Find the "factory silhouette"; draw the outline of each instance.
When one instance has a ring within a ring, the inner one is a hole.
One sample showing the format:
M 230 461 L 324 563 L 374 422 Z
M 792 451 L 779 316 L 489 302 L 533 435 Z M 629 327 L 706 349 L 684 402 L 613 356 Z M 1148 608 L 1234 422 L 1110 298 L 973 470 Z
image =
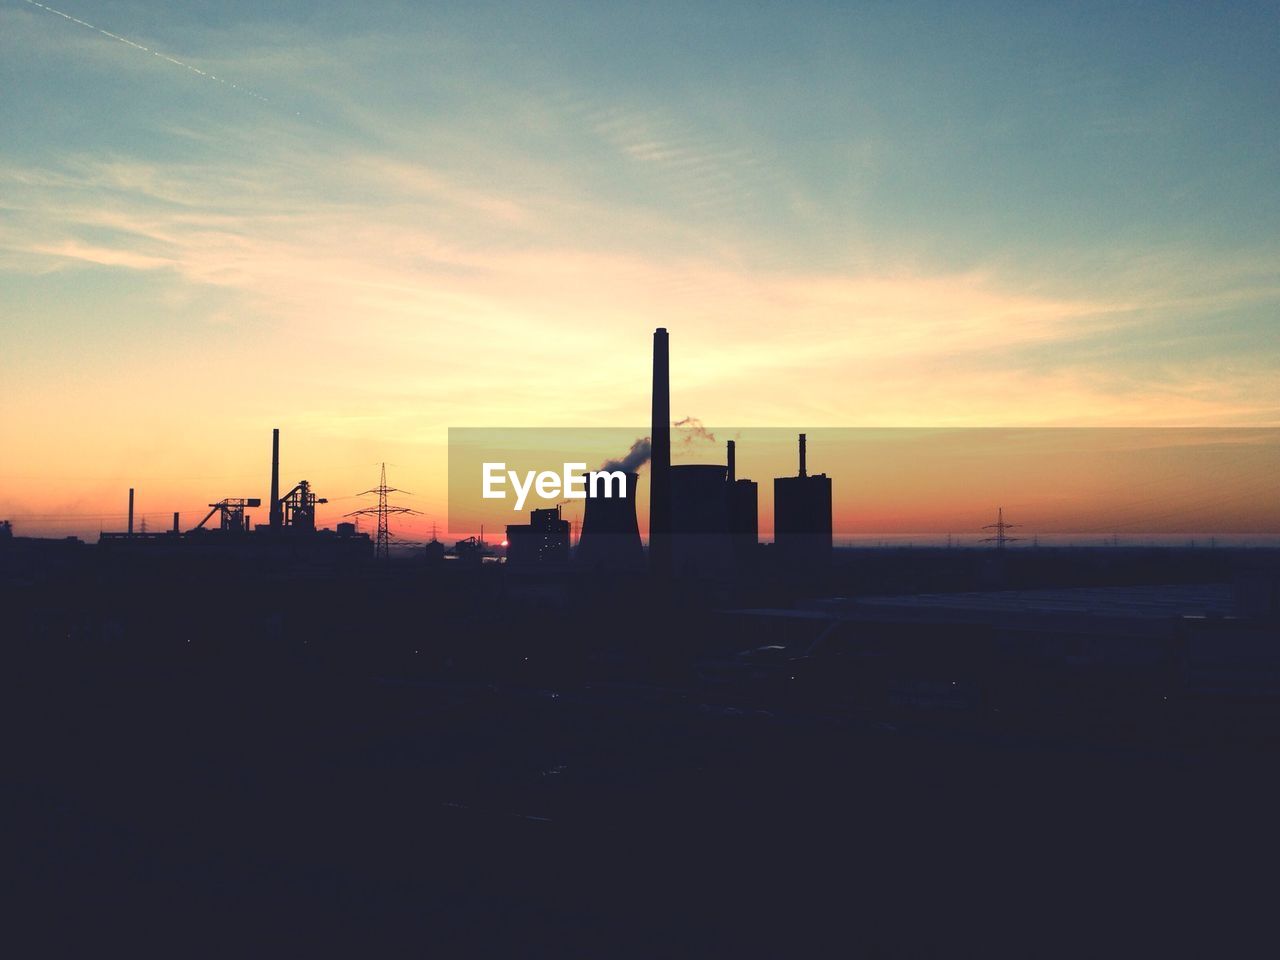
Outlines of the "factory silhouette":
M 246 510 L 262 506 L 261 498 L 225 498 L 209 505 L 209 511 L 196 526 L 186 531 L 182 530 L 180 513 L 174 511 L 172 529 L 162 532 L 134 531 L 135 489 L 129 489 L 127 523 L 125 532 L 103 532 L 99 544 L 112 549 L 202 548 L 228 550 L 290 546 L 301 549 L 333 551 L 338 543 L 348 555 L 357 556 L 371 553 L 372 543 L 367 535 L 357 534 L 354 522 L 339 522 L 335 531 L 317 529 L 316 507 L 329 501 L 317 496 L 308 480 L 301 480 L 284 494 L 280 495 L 280 430 L 272 430 L 270 487 L 267 524 L 252 525 Z M 215 515 L 219 516 L 216 527 L 208 525 Z
M 625 454 L 602 464 L 597 470 L 624 474 L 623 496 L 587 496 L 579 535 L 557 506 L 531 510 L 527 523 L 506 524 L 504 542 L 485 541 L 483 530 L 446 546 L 435 533 L 415 553 L 431 567 L 449 558 L 470 566 L 502 559 L 516 577 L 537 568 L 562 575 L 589 573 L 628 578 L 646 575 L 656 584 L 693 580 L 756 584 L 769 580 L 789 582 L 792 596 L 820 594 L 838 583 L 830 575 L 834 557 L 833 478 L 824 472 L 809 472 L 807 434 L 796 436 L 796 474 L 772 478 L 772 542 L 760 542 L 758 482 L 737 474 L 737 440 L 726 440 L 723 463 L 672 463 L 672 429 L 692 422 L 702 439 L 715 440 L 691 418 L 673 423 L 670 412 L 669 335 L 664 327 L 653 332 L 650 435 L 637 439 Z M 331 529 L 317 526 L 317 508 L 330 502 L 317 494 L 309 480 L 301 479 L 281 494 L 281 434 L 272 429 L 269 493 L 264 497 L 226 497 L 208 504 L 208 511 L 195 526 L 185 529 L 176 511 L 167 530 L 135 524 L 135 489 L 129 488 L 125 530 L 101 532 L 97 548 L 114 556 L 148 556 L 201 561 L 213 558 L 287 571 L 289 564 L 349 570 L 372 559 L 389 560 L 398 541 L 391 531 L 391 517 L 420 511 L 390 503 L 385 464 L 379 485 L 363 493 L 378 496 L 377 505 L 351 511 Z M 989 536 L 977 540 L 1003 554 L 1005 546 L 1025 539 L 1008 533 L 1016 527 L 999 507 Z M 648 532 L 643 537 L 636 514 L 641 471 L 648 465 Z M 361 532 L 356 521 L 363 516 L 374 520 L 376 533 Z M 267 522 L 254 523 L 249 512 L 266 504 Z M 988 576 L 970 582 L 998 586 L 1006 580 Z M 577 580 L 576 589 L 589 591 L 599 580 Z M 11 524 L 4 522 L 4 537 L 13 540 Z M 845 547 L 845 562 L 857 553 Z M 908 585 L 927 585 L 927 576 Z M 928 566 L 924 553 L 915 558 Z
M 651 435 L 649 560 L 651 571 L 658 577 L 694 572 L 722 571 L 751 560 L 758 534 L 757 488 L 753 481 L 736 477 L 736 443 L 728 441 L 726 466 L 701 464 L 673 465 L 671 459 L 669 336 L 664 327 L 654 332 Z M 811 568 L 829 562 L 832 544 L 831 480 L 823 474 L 810 477 L 806 469 L 806 437 L 799 435 L 799 471 L 796 477 L 775 479 L 775 542 L 783 563 Z M 588 531 L 584 516 L 584 538 Z
M 758 544 L 758 494 L 756 481 L 736 476 L 736 441 L 726 441 L 726 464 L 672 464 L 668 330 L 659 327 L 654 333 L 651 435 L 636 442 L 625 457 L 602 465 L 602 470 L 621 470 L 626 476 L 624 497 L 588 496 L 575 558 L 578 562 L 604 571 L 633 573 L 644 569 L 645 561 L 636 514 L 637 468 L 649 459 L 649 537 L 648 566 L 654 577 L 729 576 L 755 564 Z M 806 459 L 806 434 L 799 434 L 799 464 L 797 476 L 774 479 L 774 529 L 776 561 L 794 570 L 813 569 L 830 563 L 833 542 L 831 479 L 824 474 L 808 475 Z M 532 510 L 529 524 L 507 525 L 508 561 L 514 564 L 563 563 L 570 559 L 570 526 L 557 507 Z
M 384 472 L 370 505 L 321 530 L 313 484 L 285 481 L 289 448 L 273 430 L 268 496 L 217 499 L 194 526 L 135 530 L 133 490 L 125 529 L 87 542 L 26 537 L 0 522 L 0 647 L 14 732 L 3 779 L 20 888 L 10 907 L 37 920 L 46 955 L 84 955 L 64 943 L 83 930 L 144 934 L 153 947 L 173 923 L 172 954 L 296 954 L 300 945 L 356 955 L 670 956 L 988 953 L 992 924 L 1009 927 L 1020 957 L 1064 945 L 1092 910 L 1111 939 L 1127 927 L 1137 956 L 1184 945 L 1169 897 L 1195 890 L 1199 909 L 1223 887 L 1222 849 L 1253 850 L 1272 827 L 1280 788 L 1272 773 L 1280 732 L 1280 551 L 1270 548 L 1006 547 L 1011 523 L 998 512 L 989 547 L 832 547 L 833 477 L 810 471 L 806 434 L 797 437 L 795 474 L 773 478 L 774 543 L 759 543 L 759 482 L 739 475 L 734 440 L 720 463 L 673 464 L 667 330 L 655 331 L 650 434 L 601 468 L 625 474 L 623 497 L 587 497 L 578 543 L 557 506 L 506 527 L 505 563 L 481 534 L 386 560 L 394 494 Z M 647 550 L 636 507 L 644 464 L 649 470 Z M 1068 953 L 1095 953 L 1099 937 L 1081 935 Z M 376 533 L 357 531 L 356 516 L 376 517 Z
M 532 510 L 528 524 L 506 525 L 505 560 L 515 567 L 568 565 L 605 574 L 632 575 L 647 572 L 659 582 L 673 577 L 726 579 L 753 573 L 760 563 L 757 482 L 736 475 L 736 441 L 727 440 L 725 464 L 672 464 L 668 334 L 666 328 L 658 328 L 653 337 L 652 431 L 620 458 L 602 465 L 601 470 L 622 472 L 627 477 L 622 497 L 588 496 L 578 543 L 573 545 L 570 526 L 557 507 Z M 317 528 L 316 507 L 327 503 L 305 478 L 281 494 L 280 430 L 273 428 L 267 523 L 253 524 L 248 510 L 263 506 L 263 498 L 229 497 L 210 504 L 208 513 L 193 527 L 184 531 L 176 511 L 169 531 L 146 531 L 134 529 L 135 490 L 130 488 L 125 531 L 101 533 L 99 547 L 119 554 L 133 551 L 176 556 L 221 554 L 251 562 L 298 560 L 349 564 L 389 556 L 388 513 L 416 511 L 388 505 L 385 468 L 380 488 L 365 492 L 383 494 L 378 507 L 353 512 L 377 517 L 377 538 L 358 531 L 354 521 L 338 522 L 333 530 Z M 775 478 L 772 565 L 795 575 L 829 566 L 833 549 L 832 480 L 825 473 L 809 474 L 805 433 L 798 436 L 798 470 L 795 476 Z M 478 536 L 457 541 L 449 552 L 434 536 L 424 549 L 428 560 L 444 559 L 446 552 L 463 561 L 478 562 L 495 555 L 496 549 Z M 636 501 L 640 468 L 649 466 L 649 527 L 646 551 L 637 520 Z

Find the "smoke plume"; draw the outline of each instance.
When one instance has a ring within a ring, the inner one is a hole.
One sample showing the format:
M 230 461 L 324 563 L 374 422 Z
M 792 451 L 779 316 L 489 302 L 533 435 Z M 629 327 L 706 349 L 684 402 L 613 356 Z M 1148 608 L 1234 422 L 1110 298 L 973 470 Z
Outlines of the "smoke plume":
M 673 423 L 674 427 L 682 431 L 681 442 L 686 445 L 690 445 L 697 441 L 706 441 L 712 443 L 716 441 L 715 435 L 707 430 L 698 418 L 690 416 Z
M 633 474 L 651 458 L 651 437 L 640 437 L 634 442 L 626 455 L 619 459 L 605 462 L 599 469 L 603 471 L 621 470 Z
M 650 460 L 652 452 L 651 437 L 640 437 L 634 442 L 626 455 L 618 459 L 606 461 L 599 469 L 603 471 L 621 470 L 630 473 L 634 473 Z M 687 446 L 697 441 L 716 442 L 715 435 L 706 429 L 700 420 L 694 417 L 688 417 L 673 423 L 673 427 L 681 432 L 680 441 Z

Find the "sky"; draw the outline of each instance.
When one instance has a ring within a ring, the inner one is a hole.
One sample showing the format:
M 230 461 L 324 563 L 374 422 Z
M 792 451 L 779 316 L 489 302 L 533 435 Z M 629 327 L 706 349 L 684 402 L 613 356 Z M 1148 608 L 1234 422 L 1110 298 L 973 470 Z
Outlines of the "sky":
M 627 425 L 648 421 L 649 343 L 655 325 L 671 330 L 673 416 L 758 427 L 949 426 L 1270 426 L 1280 423 L 1280 60 L 1277 4 L 789 3 L 193 3 L 0 0 L 0 512 L 21 533 L 91 535 L 121 526 L 129 486 L 153 525 L 226 496 L 265 496 L 271 427 L 281 427 L 284 481 L 312 480 L 331 524 L 377 482 L 379 463 L 421 515 L 403 529 L 414 537 L 445 519 L 447 428 Z

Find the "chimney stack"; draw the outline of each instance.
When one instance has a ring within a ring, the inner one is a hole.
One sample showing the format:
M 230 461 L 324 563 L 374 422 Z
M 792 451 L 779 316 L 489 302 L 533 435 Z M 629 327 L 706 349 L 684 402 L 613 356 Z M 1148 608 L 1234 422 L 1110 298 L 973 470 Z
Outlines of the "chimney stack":
M 731 484 L 736 481 L 736 445 L 734 440 L 727 440 L 727 481 Z
M 128 535 L 132 536 L 134 532 L 134 488 L 129 488 L 128 518 L 128 524 L 127 529 Z
M 672 566 L 671 541 L 671 472 L 669 374 L 669 342 L 667 328 L 659 328 L 654 332 L 651 437 L 649 554 L 651 571 L 662 576 L 670 575 Z
M 806 456 L 806 433 L 799 433 L 799 477 L 807 477 Z
M 279 500 L 279 429 L 274 427 L 272 446 L 272 469 L 271 474 L 269 523 L 271 531 L 279 531 L 283 525 L 282 509 Z
M 177 535 L 180 531 L 180 525 L 179 512 L 175 511 L 173 514 L 173 528 L 172 532 Z

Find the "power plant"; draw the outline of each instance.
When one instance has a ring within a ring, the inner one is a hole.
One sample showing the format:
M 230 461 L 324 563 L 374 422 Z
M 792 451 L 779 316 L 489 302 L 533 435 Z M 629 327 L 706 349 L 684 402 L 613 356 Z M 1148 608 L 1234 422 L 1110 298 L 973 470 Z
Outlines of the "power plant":
M 654 333 L 650 493 L 649 566 L 656 576 L 723 576 L 753 563 L 758 545 L 758 487 L 754 481 L 737 477 L 736 441 L 727 441 L 726 466 L 707 464 L 672 465 L 668 331 L 660 327 Z M 808 475 L 806 462 L 806 434 L 799 434 L 799 475 L 774 480 L 774 536 L 779 564 L 809 569 L 829 564 L 833 543 L 831 479 L 826 474 Z
M 627 479 L 624 497 L 587 496 L 581 536 L 573 557 L 581 568 L 614 573 L 638 573 L 646 564 L 636 514 L 637 469 L 646 459 L 650 460 L 648 569 L 660 581 L 674 577 L 722 579 L 755 567 L 759 553 L 758 484 L 737 475 L 737 443 L 727 441 L 725 464 L 672 464 L 668 330 L 658 327 L 653 336 L 651 420 L 650 437 L 638 439 L 625 457 L 602 465 L 601 471 L 621 471 Z M 799 476 L 775 479 L 775 560 L 807 570 L 829 563 L 832 546 L 831 479 L 824 474 L 809 476 L 805 465 L 807 435 L 801 433 Z M 530 524 L 508 526 L 508 562 L 520 564 L 558 561 L 560 534 L 555 533 L 555 550 L 542 545 L 559 514 L 556 510 L 554 522 L 545 511 L 533 511 Z
M 758 483 L 738 476 L 736 440 L 727 440 L 724 463 L 673 463 L 668 330 L 660 327 L 653 334 L 650 436 L 638 439 L 623 458 L 603 464 L 599 471 L 622 473 L 626 479 L 623 496 L 587 495 L 579 542 L 573 547 L 570 525 L 558 508 L 532 511 L 529 523 L 508 525 L 506 560 L 515 566 L 564 563 L 572 557 L 578 569 L 632 575 L 648 570 L 660 582 L 674 577 L 724 579 L 754 568 L 760 560 Z M 248 511 L 264 506 L 262 497 L 227 496 L 210 502 L 201 522 L 184 532 L 175 511 L 172 528 L 163 532 L 134 531 L 135 490 L 130 487 L 126 532 L 101 534 L 100 543 L 111 549 L 213 549 L 261 556 L 276 552 L 298 557 L 332 550 L 340 542 L 345 555 L 389 557 L 388 514 L 418 512 L 388 505 L 385 465 L 379 486 L 365 493 L 379 495 L 378 506 L 350 511 L 347 517 L 377 516 L 377 542 L 346 521 L 334 530 L 317 529 L 317 508 L 327 503 L 304 478 L 282 493 L 280 429 L 272 428 L 267 522 L 254 524 Z M 829 563 L 832 547 L 832 481 L 826 474 L 808 475 L 806 463 L 806 434 L 799 434 L 799 474 L 774 480 L 774 563 L 809 570 Z M 647 549 L 641 539 L 637 514 L 638 470 L 649 461 L 649 525 Z M 483 538 L 455 547 L 455 556 L 485 557 Z

